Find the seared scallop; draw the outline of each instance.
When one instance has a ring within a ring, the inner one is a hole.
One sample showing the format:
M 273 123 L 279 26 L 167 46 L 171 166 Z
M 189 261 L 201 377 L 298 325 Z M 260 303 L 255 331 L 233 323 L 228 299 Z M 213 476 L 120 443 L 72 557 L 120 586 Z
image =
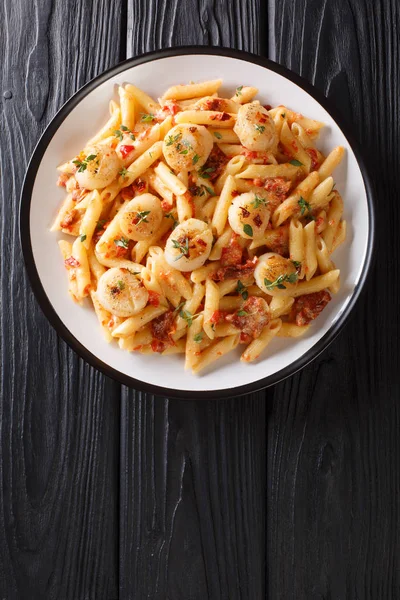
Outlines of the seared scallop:
M 100 278 L 98 282 L 97 293 L 98 300 L 103 307 L 114 315 L 120 317 L 129 317 L 138 313 L 146 306 L 148 299 L 148 291 L 129 269 L 113 267 L 106 271 Z
M 168 264 L 181 271 L 192 271 L 202 266 L 208 258 L 211 251 L 213 236 L 211 229 L 206 223 L 197 219 L 191 218 L 178 225 L 173 231 L 166 242 L 165 251 L 165 258 Z
M 105 187 L 112 183 L 117 176 L 119 171 L 122 167 L 122 163 L 115 150 L 108 146 L 99 146 L 90 147 L 86 152 L 86 155 L 82 158 L 76 159 L 75 163 L 77 167 L 77 171 L 75 177 L 80 187 L 85 188 L 89 190 L 100 189 Z
M 296 268 L 292 261 L 276 253 L 267 253 L 260 256 L 256 267 L 254 273 L 255 280 L 258 287 L 264 292 L 273 296 L 286 295 L 290 295 L 290 291 L 297 287 L 298 276 Z
M 268 205 L 267 195 L 263 189 L 258 192 L 246 192 L 234 198 L 228 212 L 228 217 L 229 223 L 234 232 L 246 239 L 256 239 L 262 237 L 267 227 L 270 216 L 270 212 Z
M 155 233 L 161 224 L 163 213 L 160 199 L 150 193 L 147 193 L 137 196 L 128 202 L 122 209 L 119 214 L 119 221 L 121 230 L 127 238 L 137 241 L 144 240 Z
M 190 171 L 201 168 L 206 162 L 213 147 L 213 139 L 207 128 L 201 125 L 183 124 L 179 124 L 172 128 L 164 138 L 163 149 L 163 154 L 168 165 L 175 171 Z
M 252 102 L 241 106 L 238 112 L 236 123 L 234 127 L 234 131 L 238 136 L 242 145 L 252 151 L 276 151 L 278 142 L 278 137 L 276 131 L 274 122 L 265 108 L 256 102 Z

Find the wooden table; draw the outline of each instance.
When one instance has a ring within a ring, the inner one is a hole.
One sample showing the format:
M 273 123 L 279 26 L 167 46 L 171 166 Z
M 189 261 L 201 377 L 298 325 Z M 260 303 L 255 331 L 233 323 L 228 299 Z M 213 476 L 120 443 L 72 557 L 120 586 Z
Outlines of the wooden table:
M 0 598 L 10 600 L 107 600 L 302 599 L 398 599 L 400 595 L 400 453 L 399 268 L 399 115 L 400 7 L 396 0 L 363 1 L 261 0 L 63 0 L 6 0 L 0 5 L 1 107 L 1 301 L 0 494 Z M 85 364 L 57 336 L 41 312 L 28 285 L 19 245 L 17 217 L 20 191 L 27 162 L 39 136 L 60 106 L 83 84 L 120 60 L 154 49 L 185 44 L 223 45 L 266 55 L 306 77 L 335 102 L 363 145 L 375 181 L 378 224 L 376 265 L 350 323 L 331 346 L 307 368 L 274 388 L 243 398 L 220 401 L 176 401 L 140 393 L 117 384 Z

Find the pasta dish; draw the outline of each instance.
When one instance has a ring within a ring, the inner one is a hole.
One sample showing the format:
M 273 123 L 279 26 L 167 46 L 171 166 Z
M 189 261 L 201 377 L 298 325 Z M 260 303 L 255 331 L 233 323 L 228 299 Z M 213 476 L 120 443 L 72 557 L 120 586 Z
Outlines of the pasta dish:
M 197 373 L 240 345 L 242 362 L 255 361 L 275 337 L 301 337 L 339 289 L 341 277 L 330 256 L 346 237 L 346 221 L 342 219 L 343 202 L 331 175 L 344 156 L 344 147 L 335 147 L 325 157 L 315 143 L 323 124 L 284 106 L 273 107 L 259 102 L 257 88 L 240 84 L 228 98 L 221 93 L 222 79 L 169 87 L 157 101 L 133 84 L 118 87 L 119 103 L 111 99 L 109 120 L 75 157 L 59 167 L 58 185 L 66 188 L 66 196 L 51 228 L 71 237 L 58 241 L 68 278 L 68 292 L 75 303 L 92 303 L 106 342 L 116 341 L 123 350 L 145 353 L 184 354 L 185 368 Z

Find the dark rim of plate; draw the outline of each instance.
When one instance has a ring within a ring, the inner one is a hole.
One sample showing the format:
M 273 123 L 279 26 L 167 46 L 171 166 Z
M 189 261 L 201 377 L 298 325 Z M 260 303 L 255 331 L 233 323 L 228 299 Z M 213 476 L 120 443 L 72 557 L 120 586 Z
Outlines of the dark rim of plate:
M 201 46 L 181 47 L 150 52 L 124 61 L 102 73 L 81 88 L 63 105 L 45 130 L 36 146 L 29 163 L 22 188 L 20 204 L 20 238 L 25 264 L 33 291 L 45 315 L 60 336 L 66 341 L 68 345 L 90 364 L 99 370 L 123 384 L 148 393 L 175 398 L 210 399 L 239 396 L 255 392 L 279 382 L 297 372 L 318 356 L 336 337 L 342 329 L 359 297 L 371 266 L 374 242 L 375 226 L 372 187 L 358 143 L 354 139 L 346 124 L 330 101 L 310 83 L 300 76 L 270 60 L 247 52 L 225 48 Z M 343 312 L 333 326 L 313 347 L 296 361 L 276 373 L 248 384 L 232 388 L 212 391 L 172 390 L 143 382 L 116 370 L 100 360 L 76 339 L 58 316 L 44 290 L 39 277 L 32 250 L 29 224 L 31 197 L 36 175 L 43 156 L 48 145 L 67 115 L 78 105 L 81 100 L 99 85 L 130 67 L 163 58 L 184 55 L 199 55 L 197 54 L 223 56 L 250 62 L 266 68 L 281 75 L 303 89 L 327 110 L 343 132 L 357 159 L 363 178 L 366 190 L 369 216 L 368 244 L 362 273 Z

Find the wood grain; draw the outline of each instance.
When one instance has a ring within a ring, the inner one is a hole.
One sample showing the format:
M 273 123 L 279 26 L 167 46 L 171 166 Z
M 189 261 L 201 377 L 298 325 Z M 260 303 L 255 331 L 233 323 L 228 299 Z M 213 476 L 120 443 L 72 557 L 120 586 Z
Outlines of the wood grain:
M 321 357 L 299 374 L 276 387 L 273 406 L 268 419 L 268 493 L 267 500 L 268 530 L 267 575 L 269 598 L 353 598 L 394 599 L 400 596 L 399 546 L 399 472 L 400 446 L 398 433 L 400 424 L 399 397 L 399 291 L 393 258 L 400 250 L 398 233 L 399 213 L 397 200 L 400 190 L 397 173 L 400 149 L 400 131 L 398 117 L 399 53 L 399 8 L 396 2 L 320 2 L 286 0 L 281 3 L 269 2 L 271 39 L 269 46 L 272 58 L 292 68 L 314 83 L 335 102 L 363 146 L 376 185 L 377 229 L 377 263 L 371 275 L 366 293 L 359 302 L 353 318 L 341 335 Z
M 0 4 L 0 18 L 5 34 L 0 43 L 2 66 L 0 77 L 2 98 L 0 121 L 1 141 L 1 283 L 0 340 L 1 362 L 0 419 L 0 599 L 109 599 L 117 597 L 118 476 L 119 416 L 119 386 L 86 365 L 59 340 L 35 302 L 25 275 L 18 237 L 17 219 L 20 190 L 27 161 L 42 131 L 55 112 L 74 91 L 94 75 L 119 60 L 120 2 L 70 3 L 18 0 Z
M 163 399 L 125 389 L 121 407 L 121 465 L 120 596 L 127 600 L 140 598 L 196 600 L 213 599 L 258 599 L 264 597 L 265 515 L 265 393 L 227 401 L 180 401 Z M 201 44 L 223 45 L 254 51 L 259 51 L 260 6 L 258 0 L 243 3 L 236 0 L 222 3 L 189 1 L 150 4 L 142 0 L 128 3 L 128 25 L 127 50 L 129 57 L 145 51 L 176 45 Z

